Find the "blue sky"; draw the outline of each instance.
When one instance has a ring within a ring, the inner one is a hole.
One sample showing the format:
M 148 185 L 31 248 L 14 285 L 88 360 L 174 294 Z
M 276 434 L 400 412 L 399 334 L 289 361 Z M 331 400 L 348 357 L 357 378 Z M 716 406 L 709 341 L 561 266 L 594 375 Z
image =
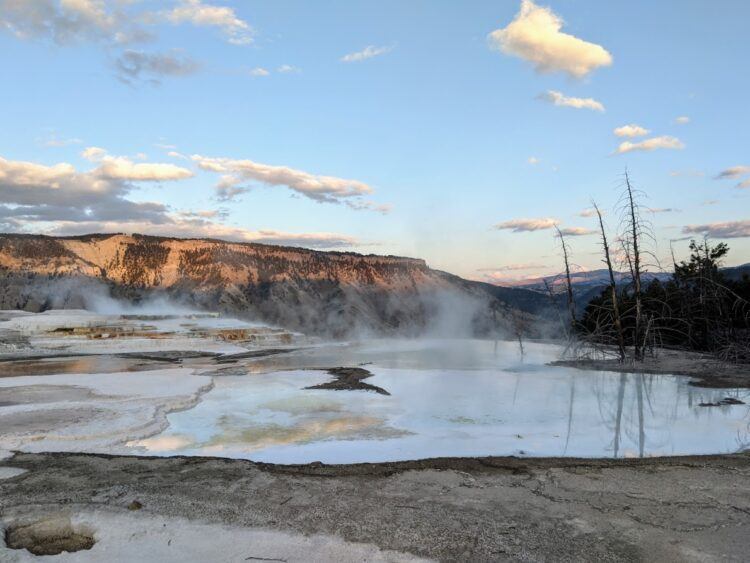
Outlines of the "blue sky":
M 750 4 L 741 0 L 712 3 L 697 0 L 599 2 L 587 0 L 461 2 L 437 1 L 232 2 L 216 0 L 143 1 L 53 0 L 0 0 L 0 59 L 5 80 L 0 92 L 3 134 L 0 139 L 0 229 L 64 234 L 105 231 L 205 236 L 423 257 L 432 266 L 477 279 L 508 280 L 558 271 L 559 250 L 550 225 L 568 229 L 575 262 L 584 268 L 599 267 L 594 219 L 579 216 L 593 196 L 605 211 L 614 237 L 617 224 L 616 204 L 626 166 L 635 184 L 649 194 L 644 203 L 656 236 L 654 255 L 666 260 L 671 239 L 679 257 L 686 251 L 685 237 L 707 235 L 730 243 L 730 263 L 750 262 L 750 113 L 747 108 Z

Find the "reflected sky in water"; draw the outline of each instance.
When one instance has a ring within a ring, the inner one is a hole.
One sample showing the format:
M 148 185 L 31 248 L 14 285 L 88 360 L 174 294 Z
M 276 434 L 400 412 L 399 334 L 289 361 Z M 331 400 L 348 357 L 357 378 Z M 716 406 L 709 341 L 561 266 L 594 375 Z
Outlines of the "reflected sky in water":
M 514 343 L 479 341 L 380 341 L 318 349 L 263 359 L 249 364 L 249 375 L 215 377 L 215 386 L 194 409 L 169 415 L 170 428 L 158 436 L 128 445 L 131 450 L 167 455 L 215 455 L 281 463 L 327 462 L 334 463 L 398 460 L 430 457 L 504 455 L 539 456 L 627 457 L 733 452 L 748 447 L 750 416 L 749 406 L 702 407 L 698 404 L 733 396 L 750 403 L 750 391 L 700 389 L 688 385 L 689 378 L 576 370 L 544 365 L 557 357 L 559 349 L 553 345 L 527 344 L 523 360 Z M 385 388 L 391 396 L 361 391 L 306 390 L 302 388 L 329 380 L 327 373 L 297 368 L 363 365 L 376 375 L 366 382 Z

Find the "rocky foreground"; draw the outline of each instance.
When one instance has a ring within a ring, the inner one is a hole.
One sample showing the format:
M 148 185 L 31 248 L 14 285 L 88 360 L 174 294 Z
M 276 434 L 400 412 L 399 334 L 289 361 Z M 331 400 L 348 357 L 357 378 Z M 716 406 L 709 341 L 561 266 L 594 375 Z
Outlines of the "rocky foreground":
M 64 561 L 139 560 L 180 561 L 408 561 L 420 559 L 454 561 L 746 561 L 750 542 L 750 455 L 621 460 L 484 458 L 478 459 L 444 459 L 380 464 L 276 466 L 228 459 L 115 457 L 79 454 L 18 454 L 0 463 L 0 515 L 8 543 L 40 550 L 49 546 L 54 531 L 63 544 L 79 550 Z M 0 561 L 34 561 L 28 550 L 0 547 Z

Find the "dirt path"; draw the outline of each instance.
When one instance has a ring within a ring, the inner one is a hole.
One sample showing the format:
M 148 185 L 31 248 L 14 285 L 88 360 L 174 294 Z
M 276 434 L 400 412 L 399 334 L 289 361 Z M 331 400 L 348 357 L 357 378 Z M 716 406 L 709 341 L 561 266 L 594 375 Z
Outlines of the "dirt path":
M 115 457 L 78 454 L 17 454 L 0 465 L 27 470 L 23 474 L 0 480 L 0 519 L 6 524 L 20 517 L 40 516 L 67 508 L 73 513 L 97 510 L 147 523 L 155 518 L 185 518 L 204 524 L 219 524 L 248 530 L 266 529 L 305 537 L 321 533 L 353 545 L 366 544 L 395 553 L 447 561 L 639 561 L 747 560 L 750 549 L 750 454 L 635 460 L 528 459 L 509 458 L 443 459 L 396 463 L 327 466 L 320 464 L 277 466 L 229 459 Z M 0 547 L 0 560 L 14 552 Z

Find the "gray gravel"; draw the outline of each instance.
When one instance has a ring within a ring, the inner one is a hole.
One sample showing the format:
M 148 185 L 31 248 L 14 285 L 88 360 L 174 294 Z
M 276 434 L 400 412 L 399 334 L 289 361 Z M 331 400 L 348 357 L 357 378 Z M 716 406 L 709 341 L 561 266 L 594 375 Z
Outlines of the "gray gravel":
M 13 514 L 100 509 L 128 512 L 135 518 L 149 514 L 246 527 L 259 527 L 306 534 L 333 534 L 351 542 L 374 544 L 384 549 L 447 561 L 748 561 L 750 553 L 750 454 L 634 460 L 530 459 L 509 458 L 445 459 L 392 463 L 328 466 L 321 464 L 278 466 L 229 459 L 120 457 L 82 454 L 18 454 L 0 464 L 28 470 L 23 474 L 0 481 L 0 519 Z M 135 500 L 143 506 L 135 512 L 126 509 Z

